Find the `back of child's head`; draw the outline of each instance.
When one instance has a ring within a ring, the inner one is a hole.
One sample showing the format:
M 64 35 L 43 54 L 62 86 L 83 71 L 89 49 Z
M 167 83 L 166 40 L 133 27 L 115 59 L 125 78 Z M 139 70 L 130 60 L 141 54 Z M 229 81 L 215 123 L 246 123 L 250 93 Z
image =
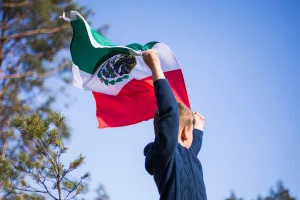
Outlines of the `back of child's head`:
M 189 108 L 184 104 L 180 102 L 178 102 L 178 108 L 180 121 L 179 119 L 179 126 L 180 126 L 179 128 L 181 129 L 187 126 L 189 127 L 193 126 L 194 116 L 192 110 Z
M 193 113 L 186 105 L 180 102 L 178 102 L 179 121 L 179 129 L 181 129 L 187 126 L 189 126 L 189 127 L 193 125 L 194 118 Z M 159 119 L 159 114 L 158 110 L 156 110 L 154 116 L 154 120 L 153 122 L 154 126 L 154 130 L 156 136 L 157 135 L 159 130 L 159 123 L 158 125 Z

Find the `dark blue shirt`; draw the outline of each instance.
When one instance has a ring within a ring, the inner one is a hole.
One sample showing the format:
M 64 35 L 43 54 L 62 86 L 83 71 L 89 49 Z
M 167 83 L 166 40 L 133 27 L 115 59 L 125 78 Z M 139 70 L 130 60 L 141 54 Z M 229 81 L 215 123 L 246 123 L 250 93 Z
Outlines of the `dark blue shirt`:
M 144 150 L 144 155 L 146 156 L 145 165 L 147 172 L 153 176 L 159 192 L 161 200 L 207 200 L 206 192 L 203 177 L 202 165 L 198 159 L 197 156 L 201 148 L 203 132 L 197 129 L 193 129 L 193 142 L 189 150 L 178 143 L 179 119 L 178 105 L 173 93 L 166 79 L 161 79 L 154 82 L 156 100 L 159 112 L 158 132 L 155 138 L 154 142 L 148 144 Z

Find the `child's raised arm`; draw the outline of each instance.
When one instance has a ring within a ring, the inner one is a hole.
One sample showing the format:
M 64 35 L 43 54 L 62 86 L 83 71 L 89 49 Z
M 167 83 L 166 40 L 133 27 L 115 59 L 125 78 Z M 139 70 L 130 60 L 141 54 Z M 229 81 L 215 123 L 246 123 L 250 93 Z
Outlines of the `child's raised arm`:
M 165 78 L 164 74 L 161 68 L 160 62 L 156 52 L 148 50 L 143 53 L 143 58 L 145 62 L 149 67 L 152 72 L 157 106 L 158 106 L 159 115 L 158 128 L 158 132 L 154 143 L 157 151 L 163 154 L 169 154 L 173 153 L 178 143 L 179 116 L 177 102 L 168 82 Z
M 196 155 L 200 152 L 202 144 L 203 133 L 204 123 L 204 118 L 200 113 L 196 112 L 194 114 L 194 125 L 193 136 L 193 140 L 192 144 L 190 148 L 194 153 Z
M 150 69 L 152 73 L 153 82 L 154 82 L 159 79 L 165 79 L 164 73 L 163 72 L 161 68 L 160 61 L 158 57 L 158 53 L 152 50 L 145 50 L 147 51 L 143 52 L 143 57 L 144 61 L 148 66 Z

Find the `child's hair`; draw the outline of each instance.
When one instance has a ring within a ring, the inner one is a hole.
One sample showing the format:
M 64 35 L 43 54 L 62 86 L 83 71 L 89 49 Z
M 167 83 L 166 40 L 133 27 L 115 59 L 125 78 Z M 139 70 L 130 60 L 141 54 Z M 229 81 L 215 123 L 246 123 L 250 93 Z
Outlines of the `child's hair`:
M 180 102 L 178 102 L 179 119 L 179 123 L 180 127 L 190 126 L 193 125 L 194 121 L 194 119 L 193 112 L 184 104 Z M 156 110 L 154 116 L 154 120 L 153 122 L 154 126 L 154 130 L 156 136 L 157 135 L 159 130 L 158 129 L 159 114 L 158 110 Z

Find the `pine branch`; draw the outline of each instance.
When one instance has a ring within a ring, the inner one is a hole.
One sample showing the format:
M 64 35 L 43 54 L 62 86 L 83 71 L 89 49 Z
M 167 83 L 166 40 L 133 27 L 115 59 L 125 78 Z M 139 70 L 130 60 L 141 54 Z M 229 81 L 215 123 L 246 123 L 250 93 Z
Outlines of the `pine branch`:
M 44 145 L 43 141 L 41 142 L 40 143 L 37 139 L 35 142 L 36 145 L 37 143 L 37 149 L 39 149 L 43 155 L 47 158 L 50 163 L 54 166 L 56 174 L 58 174 L 58 169 L 55 168 L 56 164 L 53 160 L 53 158 L 51 154 L 49 153 L 51 152 L 48 152 Z
M 74 197 L 78 195 L 78 193 L 77 193 L 68 199 L 69 195 L 74 192 L 75 188 L 76 190 L 77 188 L 81 183 L 84 178 L 81 177 L 81 181 L 80 179 L 79 183 L 76 184 L 73 188 L 68 194 L 65 199 L 65 200 L 69 200 L 74 198 Z
M 42 177 L 44 180 L 49 182 L 56 183 L 55 181 L 47 179 L 47 177 L 41 173 L 43 172 L 37 169 L 38 173 L 38 176 Z
M 1 156 L 2 160 L 6 160 L 5 159 L 7 153 L 8 141 L 8 136 L 7 135 L 3 135 L 3 143 L 2 154 L 2 158 Z M 10 129 L 11 127 L 10 122 L 7 122 L 7 128 Z
M 7 3 L 4 2 L 3 5 L 2 3 L 3 7 L 11 7 L 9 8 L 17 7 L 21 7 L 26 5 L 29 4 L 29 0 L 25 0 L 25 1 L 17 3 L 9 3 L 5 2 Z
M 14 34 L 6 36 L 2 36 L 0 39 L 1 40 L 7 41 L 13 39 L 22 38 L 24 37 L 33 35 L 38 34 L 48 34 L 57 32 L 70 27 L 70 25 L 68 24 L 64 24 L 58 27 L 52 28 L 46 29 L 48 28 L 32 30 L 23 32 L 22 33 Z
M 49 192 L 51 191 L 49 191 L 47 186 L 46 186 L 44 182 L 42 182 L 39 178 L 39 180 L 42 184 L 44 188 L 47 192 L 47 194 L 49 194 L 53 199 L 58 200 L 55 196 L 54 198 L 54 195 L 51 195 L 53 194 Z
M 9 73 L 15 72 L 13 73 L 18 74 L 19 68 L 23 61 L 23 57 L 25 53 L 23 51 L 21 54 L 21 51 L 19 55 L 17 59 L 17 57 L 11 58 L 15 61 L 13 65 L 9 66 L 6 66 L 5 71 L 7 71 Z M 1 75 L 2 77 L 3 70 L 0 70 L 0 81 L 1 79 Z M 7 60 L 5 57 L 3 60 L 7 61 Z
M 0 35 L 0 39 L 3 36 L 6 30 L 5 31 L 6 22 L 5 17 L 6 19 L 6 14 L 5 9 L 3 9 L 1 10 L 2 18 L 1 26 L 0 29 L 1 27 Z M 0 44 L 0 67 L 2 66 L 3 58 L 2 52 L 3 50 L 4 44 L 5 43 L 0 40 L 1 41 Z
M 36 182 L 40 187 L 45 189 L 47 191 L 42 192 L 49 195 L 53 198 L 53 199 L 58 200 L 48 189 L 48 188 L 45 183 L 45 182 L 47 179 L 43 177 L 41 177 L 45 180 L 43 181 L 41 180 L 39 176 L 40 175 L 34 174 L 36 173 L 29 171 L 31 170 L 27 171 L 26 169 L 23 170 L 21 170 L 27 173 L 32 175 L 32 176 L 36 177 Z M 30 187 L 34 189 L 34 190 L 24 190 L 22 191 L 35 192 L 40 192 L 38 191 L 31 186 L 28 187 Z M 18 189 L 21 190 L 23 189 Z
M 66 67 L 69 63 L 69 61 L 66 61 L 57 68 L 51 71 L 47 72 L 43 74 L 35 74 L 36 72 L 34 71 L 30 71 L 19 74 L 12 74 L 3 76 L 2 77 L 0 72 L 0 80 L 3 79 L 18 79 L 31 76 L 35 76 L 37 78 L 47 78 L 59 72 Z M 0 96 L 1 98 L 1 94 Z
M 8 140 L 7 137 L 4 136 L 3 140 L 3 144 L 2 157 L 1 155 L 2 160 L 5 160 L 6 153 Z
M 42 193 L 47 194 L 47 191 L 36 190 L 26 189 L 21 189 L 13 186 L 12 189 L 22 191 L 31 192 Z
M 2 81 L 1 85 L 0 89 L 1 87 L 0 96 L 1 101 L 2 100 L 2 96 L 3 97 L 5 93 L 8 88 L 7 84 L 6 86 L 7 80 L 3 80 L 5 81 Z M 0 77 L 1 75 L 1 69 L 0 71 Z M 1 64 L 0 66 L 1 68 Z
M 9 49 L 7 51 L 3 51 L 3 58 L 6 58 L 7 55 L 11 53 L 16 45 L 17 44 L 19 43 L 15 41 L 14 42 L 14 43 L 10 45 Z
M 27 12 L 17 18 L 14 22 L 11 23 L 6 25 L 5 28 L 7 30 L 8 30 L 13 27 L 22 20 L 29 15 L 29 12 Z

